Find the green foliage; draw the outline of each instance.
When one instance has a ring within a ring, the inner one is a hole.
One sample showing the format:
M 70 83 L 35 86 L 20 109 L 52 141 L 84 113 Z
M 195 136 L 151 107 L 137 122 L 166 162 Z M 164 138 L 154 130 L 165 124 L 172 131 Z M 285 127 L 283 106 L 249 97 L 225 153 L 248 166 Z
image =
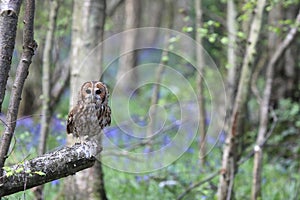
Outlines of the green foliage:
M 46 174 L 44 172 L 40 171 L 34 171 L 36 172 L 32 172 L 34 173 L 41 176 L 45 176 Z
M 297 169 L 291 167 L 283 168 L 277 161 L 269 162 L 268 155 L 264 154 L 264 158 L 262 178 L 262 199 L 272 200 L 291 199 L 295 199 L 297 192 L 300 182 L 300 176 L 298 172 L 297 174 Z M 251 193 L 252 177 L 253 163 L 253 159 L 249 159 L 245 164 L 241 165 L 236 177 L 235 184 L 235 189 L 236 199 L 248 199 Z
M 19 167 L 15 169 L 12 168 L 8 166 L 4 166 L 3 169 L 5 172 L 7 177 L 14 176 L 12 175 L 18 174 L 24 172 L 28 175 L 31 176 L 32 176 L 33 173 L 41 176 L 45 176 L 46 174 L 44 172 L 40 171 L 36 171 L 32 172 L 33 171 L 29 170 L 24 171 L 24 169 L 21 165 L 20 163 L 20 167 Z
M 209 21 L 204 22 L 202 27 L 197 29 L 197 34 L 198 34 L 202 35 L 200 36 L 207 39 L 210 43 L 214 43 L 219 36 L 220 36 L 216 30 L 214 29 L 220 28 L 220 23 L 216 21 L 211 20 L 207 20 Z
M 286 128 L 292 128 L 292 127 L 296 128 L 300 128 L 299 123 L 300 125 L 300 106 L 298 102 L 294 102 L 290 99 L 284 99 L 280 101 L 279 102 L 279 107 L 276 111 L 277 117 L 278 115 L 278 120 L 283 123 L 288 123 L 289 125 L 290 126 Z
M 188 33 L 192 32 L 193 31 L 193 27 L 188 26 L 184 26 L 182 29 L 183 32 Z

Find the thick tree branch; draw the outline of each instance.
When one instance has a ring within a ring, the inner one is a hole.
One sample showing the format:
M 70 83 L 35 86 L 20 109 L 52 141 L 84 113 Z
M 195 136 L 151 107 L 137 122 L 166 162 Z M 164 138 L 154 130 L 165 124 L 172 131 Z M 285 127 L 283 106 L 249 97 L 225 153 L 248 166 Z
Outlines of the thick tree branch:
M 102 150 L 98 146 L 96 142 L 89 141 L 82 144 L 76 144 L 71 147 L 65 147 L 59 150 L 45 154 L 41 156 L 28 161 L 23 162 L 10 167 L 6 167 L 3 176 L 3 182 L 0 186 L 0 197 L 4 196 L 28 189 L 42 184 L 74 174 L 79 171 L 93 166 L 95 162 L 95 156 Z M 9 172 L 13 173 L 9 177 Z
M 6 86 L 7 81 L 11 64 L 13 52 L 15 44 L 16 33 L 18 20 L 18 17 L 21 5 L 22 0 L 15 1 L 11 0 L 9 1 L 1 1 L 0 6 L 0 67 L 1 65 L 0 72 L 0 113 L 1 111 L 2 103 L 4 99 Z
M 33 38 L 34 38 L 33 29 L 34 22 L 35 0 L 27 0 L 25 7 L 24 25 L 23 38 L 23 50 L 16 74 L 16 78 L 13 85 L 12 92 L 8 109 L 7 118 L 7 125 L 3 134 L 2 137 L 0 149 L 0 175 L 2 175 L 2 168 L 4 165 L 13 135 L 16 124 L 19 106 L 22 92 L 25 80 L 28 74 L 28 70 L 37 45 Z

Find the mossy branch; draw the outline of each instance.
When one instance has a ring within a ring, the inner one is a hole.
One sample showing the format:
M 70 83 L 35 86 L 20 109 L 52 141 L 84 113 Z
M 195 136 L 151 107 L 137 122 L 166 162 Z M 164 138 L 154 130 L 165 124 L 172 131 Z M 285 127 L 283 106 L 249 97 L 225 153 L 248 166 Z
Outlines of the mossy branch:
M 100 153 L 101 149 L 96 142 L 89 141 L 82 144 L 76 144 L 71 147 L 65 147 L 61 149 L 43 155 L 28 161 L 23 162 L 9 167 L 4 167 L 3 183 L 0 186 L 0 197 L 8 195 L 34 187 L 54 180 L 73 175 L 77 172 L 82 170 L 93 166 L 96 160 L 95 156 Z

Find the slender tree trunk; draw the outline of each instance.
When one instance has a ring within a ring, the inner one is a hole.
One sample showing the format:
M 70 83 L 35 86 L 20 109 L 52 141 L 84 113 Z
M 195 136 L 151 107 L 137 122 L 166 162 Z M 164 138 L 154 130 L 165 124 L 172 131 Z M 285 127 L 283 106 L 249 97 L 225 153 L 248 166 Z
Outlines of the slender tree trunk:
M 0 72 L 0 111 L 1 113 L 2 104 L 4 99 L 6 87 L 8 76 L 10 70 L 13 52 L 15 44 L 16 35 L 17 29 L 18 18 L 22 0 L 11 0 L 7 1 L 1 1 L 0 6 L 0 62 L 0 67 L 1 65 Z
M 274 72 L 274 68 L 279 59 L 283 56 L 283 54 L 286 49 L 291 43 L 297 34 L 297 30 L 300 26 L 300 9 L 296 19 L 296 26 L 291 29 L 285 38 L 282 43 L 279 44 L 271 58 L 268 64 L 266 74 L 266 84 L 264 90 L 262 101 L 260 105 L 260 120 L 257 138 L 256 145 L 254 149 L 255 150 L 254 161 L 253 171 L 252 188 L 252 200 L 261 199 L 261 179 L 262 167 L 263 153 L 262 144 L 264 143 L 266 134 L 267 132 L 269 117 L 268 113 L 269 109 L 269 103 L 271 95 L 272 87 Z
M 7 119 L 7 123 L 3 134 L 2 135 L 0 150 L 0 176 L 3 177 L 3 167 L 8 154 L 8 152 L 14 132 L 20 103 L 23 86 L 28 74 L 28 70 L 37 45 L 34 39 L 34 33 L 33 28 L 34 24 L 35 2 L 34 0 L 26 0 L 25 7 L 24 25 L 23 38 L 23 50 L 16 74 L 16 77 L 14 82 L 6 119 Z M 2 177 L 0 182 L 2 185 Z M 14 12 L 11 13 L 14 14 Z
M 236 13 L 236 9 L 235 4 L 233 0 L 228 0 L 227 3 L 227 19 L 228 37 L 228 41 L 227 60 L 228 64 L 227 87 L 227 91 L 228 105 L 227 112 L 230 116 L 232 110 L 232 106 L 234 103 L 234 98 L 236 93 L 237 85 L 237 64 L 236 53 L 235 53 L 237 46 L 236 47 L 237 41 L 237 37 L 236 39 L 237 33 Z
M 49 23 L 45 43 L 43 58 L 43 69 L 42 82 L 43 94 L 42 117 L 41 121 L 40 142 L 38 151 L 39 155 L 40 155 L 44 154 L 46 150 L 46 143 L 49 127 L 52 112 L 51 111 L 50 103 L 51 93 L 50 83 L 51 79 L 51 70 L 50 66 L 53 61 L 51 56 L 52 52 L 54 36 L 56 24 L 56 20 L 59 6 L 59 2 L 56 0 L 51 0 L 50 5 Z
M 105 0 L 84 0 L 86 1 L 79 0 L 75 0 L 73 10 L 72 36 L 71 53 L 71 92 L 70 103 L 71 107 L 76 103 L 78 91 L 79 91 L 81 86 L 85 81 L 100 80 L 101 76 L 102 54 L 101 49 L 98 45 L 102 42 L 104 26 L 106 3 L 105 5 Z M 71 177 L 68 177 L 65 184 L 65 199 L 75 200 L 76 199 L 106 199 L 106 194 L 105 194 L 102 170 L 97 163 L 96 165 L 89 169 L 82 171 Z M 73 144 L 75 142 L 71 135 L 67 140 L 69 144 Z
M 142 12 L 141 17 L 142 19 L 147 18 L 147 24 L 142 24 L 141 26 L 157 27 L 164 28 L 162 27 L 169 28 L 169 22 L 167 18 L 166 22 L 165 23 L 164 16 L 166 16 L 166 18 L 169 15 L 164 13 L 168 12 L 167 4 L 166 0 L 153 0 L 151 1 L 146 1 L 144 5 L 143 3 L 143 9 L 147 10 L 147 12 Z M 158 35 L 158 31 L 154 30 L 148 33 L 147 36 L 150 45 L 155 43 Z M 150 12 L 152 16 L 151 18 L 148 18 Z
M 202 39 L 201 35 L 199 34 L 197 30 L 201 28 L 202 28 L 202 17 L 203 13 L 202 8 L 202 0 L 195 0 L 196 20 L 196 43 L 197 41 L 198 45 L 196 48 L 196 61 L 198 70 L 197 77 L 198 100 L 199 112 L 199 132 L 200 136 L 199 145 L 199 157 L 201 166 L 203 167 L 205 166 L 206 144 L 206 135 L 205 116 L 205 112 L 204 91 L 204 86 L 203 82 L 204 78 L 204 68 L 205 63 L 203 54 Z
M 299 42 L 295 42 L 290 45 L 290 47 L 286 50 L 285 54 L 284 67 L 284 71 L 287 78 L 286 79 L 286 86 L 285 97 L 290 97 L 296 101 L 297 101 L 297 96 L 299 100 L 300 95 L 297 91 L 300 89 L 297 86 L 299 82 L 299 74 L 297 74 L 297 64 L 299 61 L 299 55 L 298 57 L 299 51 Z M 286 18 L 289 19 L 293 19 L 297 13 L 297 8 L 295 7 L 290 7 L 290 8 L 286 10 Z
M 256 7 L 254 17 L 251 25 L 248 39 L 248 43 L 246 49 L 246 53 L 243 62 L 240 81 L 239 82 L 238 89 L 232 114 L 230 119 L 230 123 L 229 130 L 225 143 L 222 162 L 222 167 L 219 181 L 218 192 L 218 199 L 221 200 L 230 199 L 233 191 L 233 186 L 235 174 L 237 170 L 237 154 L 236 150 L 239 140 L 241 134 L 238 127 L 239 127 L 243 120 L 244 115 L 241 112 L 243 107 L 246 103 L 247 98 L 249 91 L 249 86 L 251 74 L 251 69 L 254 59 L 255 54 L 255 50 L 259 35 L 261 27 L 262 18 L 265 4 L 266 0 L 257 0 Z
M 131 32 L 127 34 L 125 33 L 122 41 L 121 48 L 121 52 L 127 52 L 126 54 L 119 58 L 119 69 L 117 75 L 117 79 L 119 83 L 119 89 L 126 93 L 131 91 L 134 87 L 137 80 L 137 74 L 133 72 L 128 73 L 125 77 L 124 75 L 128 72 L 135 67 L 136 61 L 136 56 L 135 45 L 138 37 L 137 32 Z M 131 29 L 138 28 L 140 23 L 140 18 L 141 0 L 125 0 L 125 25 L 124 29 L 126 30 Z
M 162 51 L 161 59 L 158 67 L 156 71 L 155 80 L 152 93 L 150 107 L 153 106 L 149 115 L 150 117 L 150 122 L 147 129 L 147 138 L 149 138 L 147 142 L 148 146 L 148 149 L 151 150 L 152 146 L 152 141 L 151 137 L 153 136 L 154 132 L 154 130 L 158 130 L 156 129 L 157 115 L 157 110 L 155 106 L 157 103 L 158 105 L 160 89 L 160 84 L 163 77 L 163 74 L 165 67 L 168 63 L 168 50 L 167 50 L 169 46 L 170 45 L 169 40 L 171 36 L 170 34 L 166 34 L 164 38 L 164 49 L 166 49 Z M 174 4 L 172 0 L 167 0 L 167 4 L 168 14 L 166 15 L 168 19 L 167 20 L 168 25 L 167 26 L 168 29 L 172 29 L 173 25 L 174 13 Z
M 50 6 L 49 21 L 48 28 L 46 36 L 43 57 L 43 63 L 42 86 L 42 93 L 43 91 L 42 98 L 43 96 L 42 103 L 42 107 L 41 126 L 39 142 L 38 151 L 38 155 L 43 155 L 46 151 L 46 143 L 52 114 L 52 110 L 50 106 L 51 92 L 50 84 L 51 80 L 51 63 L 53 62 L 52 57 L 52 52 L 54 39 L 54 35 L 56 26 L 56 21 L 59 5 L 58 0 L 50 0 Z M 34 192 L 36 200 L 44 200 L 43 189 L 43 185 L 42 185 L 35 188 Z

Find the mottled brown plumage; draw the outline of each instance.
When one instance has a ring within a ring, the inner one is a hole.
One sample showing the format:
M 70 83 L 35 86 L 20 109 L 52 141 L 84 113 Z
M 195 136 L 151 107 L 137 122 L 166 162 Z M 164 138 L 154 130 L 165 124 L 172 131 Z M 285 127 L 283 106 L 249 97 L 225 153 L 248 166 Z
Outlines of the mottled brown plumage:
M 77 104 L 73 107 L 69 113 L 67 123 L 67 134 L 73 134 L 73 136 L 81 139 L 85 137 L 90 138 L 96 135 L 101 134 L 101 130 L 105 127 L 110 125 L 111 121 L 111 110 L 108 104 L 109 93 L 107 88 L 105 84 L 101 82 L 97 81 L 90 81 L 83 84 L 79 93 Z

